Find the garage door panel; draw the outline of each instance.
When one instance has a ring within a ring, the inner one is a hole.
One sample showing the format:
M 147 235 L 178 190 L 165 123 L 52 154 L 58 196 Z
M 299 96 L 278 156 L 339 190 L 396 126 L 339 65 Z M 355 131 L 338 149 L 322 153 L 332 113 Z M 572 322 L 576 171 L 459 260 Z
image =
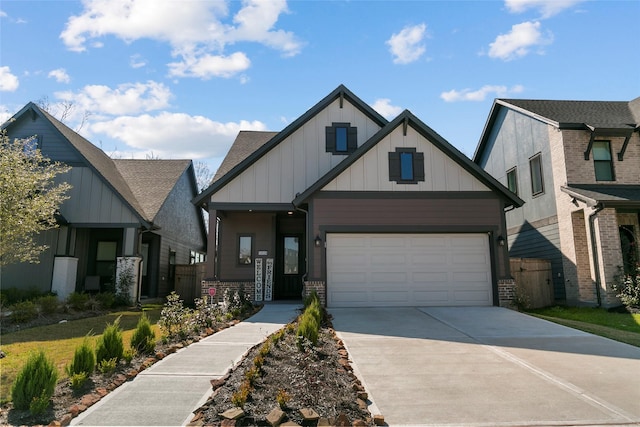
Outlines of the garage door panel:
M 331 234 L 327 235 L 327 292 L 328 304 L 333 307 L 368 306 L 491 305 L 493 299 L 490 257 L 487 234 Z

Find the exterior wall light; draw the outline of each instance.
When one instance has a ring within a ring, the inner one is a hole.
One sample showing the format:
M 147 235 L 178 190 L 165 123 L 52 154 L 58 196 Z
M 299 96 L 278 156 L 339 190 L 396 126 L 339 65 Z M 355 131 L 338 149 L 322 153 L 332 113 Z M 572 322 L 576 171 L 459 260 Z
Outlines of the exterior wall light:
M 322 240 L 320 236 L 318 234 L 314 240 L 315 247 L 320 247 L 322 244 Z
M 498 235 L 497 242 L 499 246 L 504 246 L 505 244 L 505 239 L 501 234 L 499 237 Z

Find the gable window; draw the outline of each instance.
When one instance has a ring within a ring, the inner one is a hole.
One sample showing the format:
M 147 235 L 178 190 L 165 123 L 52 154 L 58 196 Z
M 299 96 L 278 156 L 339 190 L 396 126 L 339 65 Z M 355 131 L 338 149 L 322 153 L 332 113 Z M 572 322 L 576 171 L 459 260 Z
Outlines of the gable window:
M 515 167 L 507 171 L 507 186 L 510 191 L 517 195 L 518 195 L 517 174 L 517 167 Z
M 540 194 L 544 192 L 544 187 L 542 171 L 541 154 L 537 154 L 529 160 L 531 179 L 531 188 L 533 196 Z
M 613 163 L 611 153 L 610 141 L 594 141 L 592 150 L 594 162 L 595 176 L 596 181 L 614 181 L 615 177 L 613 167 Z
M 404 184 L 416 184 L 417 182 L 425 180 L 424 161 L 424 153 L 417 152 L 415 148 L 396 148 L 396 152 L 389 152 L 389 180 Z
M 351 153 L 357 149 L 357 128 L 350 126 L 350 123 L 333 122 L 331 126 L 326 126 L 326 152 L 334 154 L 341 154 L 343 155 Z
M 251 265 L 253 260 L 252 251 L 253 235 L 238 235 L 238 264 L 243 265 Z

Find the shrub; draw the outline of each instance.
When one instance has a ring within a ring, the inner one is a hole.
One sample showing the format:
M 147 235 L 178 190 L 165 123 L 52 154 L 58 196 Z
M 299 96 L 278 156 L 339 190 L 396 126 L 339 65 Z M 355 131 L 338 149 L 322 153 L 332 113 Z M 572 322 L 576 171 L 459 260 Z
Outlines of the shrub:
M 117 363 L 117 360 L 114 356 L 114 358 L 103 360 L 102 361 L 98 363 L 98 369 L 102 374 L 109 375 L 113 373 L 115 371 Z
M 17 303 L 10 307 L 11 313 L 11 318 L 13 322 L 17 323 L 21 323 L 29 321 L 37 317 L 38 313 L 37 307 L 33 301 L 23 301 Z
M 68 296 L 67 300 L 67 304 L 73 309 L 78 311 L 82 311 L 86 309 L 89 299 L 89 295 L 83 293 L 73 292 Z
M 260 378 L 260 369 L 255 366 L 246 371 L 245 374 L 245 379 L 252 385 L 254 385 L 256 381 Z
M 135 330 L 131 338 L 130 346 L 139 353 L 146 354 L 152 353 L 155 348 L 155 333 L 152 329 L 151 324 L 146 314 L 143 312 L 138 322 Z
M 319 326 L 315 318 L 315 317 L 306 313 L 300 317 L 297 333 L 299 346 L 303 345 L 299 338 L 303 338 L 312 343 L 310 344 L 316 345 L 318 340 L 319 332 Z
M 96 357 L 93 348 L 91 347 L 89 337 L 85 337 L 81 345 L 76 348 L 72 362 L 66 367 L 67 374 L 71 377 L 78 374 L 84 373 L 88 376 L 94 371 L 96 363 Z
M 287 407 L 287 403 L 291 400 L 291 396 L 283 389 L 279 389 L 279 390 L 276 396 L 276 400 L 280 408 L 284 410 Z
M 625 306 L 634 307 L 640 307 L 640 266 L 637 266 L 635 274 L 625 274 L 622 268 L 618 267 L 619 272 L 615 277 L 612 287 L 616 292 L 618 297 Z
M 120 317 L 118 317 L 113 324 L 107 324 L 102 336 L 99 337 L 96 344 L 96 360 L 98 364 L 104 361 L 113 359 L 117 362 L 122 358 L 124 351 L 122 332 L 119 326 Z
M 18 374 L 11 390 L 11 396 L 15 408 L 23 410 L 29 409 L 32 413 L 36 414 L 42 412 L 47 408 L 50 399 L 53 394 L 58 377 L 57 371 L 53 363 L 48 359 L 43 351 L 30 355 L 25 365 Z
M 176 335 L 185 336 L 192 316 L 192 310 L 184 307 L 183 302 L 175 292 L 171 292 L 171 294 L 167 296 L 167 301 L 164 305 L 161 311 L 160 319 L 158 323 L 164 334 L 171 338 L 175 337 Z
M 123 358 L 127 364 L 130 364 L 134 357 L 136 356 L 137 352 L 135 349 L 129 348 L 130 349 L 126 349 L 123 354 Z
M 81 373 L 74 374 L 70 376 L 70 378 L 71 388 L 75 390 L 79 389 L 83 386 L 86 381 L 88 377 L 86 372 L 79 372 Z
M 36 303 L 38 306 L 41 313 L 45 315 L 50 315 L 58 311 L 59 306 L 59 302 L 57 296 L 53 295 L 46 295 L 40 297 L 36 299 Z
M 208 303 L 207 298 L 196 298 L 194 302 L 195 302 L 194 321 L 195 326 L 202 329 L 212 327 L 215 323 L 216 318 L 221 315 L 220 310 L 217 305 L 213 305 Z
M 131 290 L 135 283 L 134 265 L 131 259 L 121 258 L 118 261 L 116 280 L 115 279 L 116 287 L 116 300 L 118 304 L 127 306 L 132 303 Z
M 101 309 L 109 309 L 114 307 L 115 306 L 116 298 L 115 294 L 112 292 L 102 292 L 95 295 L 95 299 L 97 300 L 100 305 Z
M 251 385 L 249 381 L 245 380 L 242 383 L 238 391 L 232 394 L 231 400 L 234 405 L 238 407 L 243 408 L 248 398 L 251 391 Z

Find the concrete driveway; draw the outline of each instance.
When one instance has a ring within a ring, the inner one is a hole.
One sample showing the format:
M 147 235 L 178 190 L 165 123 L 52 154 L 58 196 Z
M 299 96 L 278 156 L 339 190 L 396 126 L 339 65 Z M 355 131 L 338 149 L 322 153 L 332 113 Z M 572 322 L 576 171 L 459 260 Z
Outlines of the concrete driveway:
M 356 308 L 330 309 L 335 329 L 347 348 L 356 371 L 369 393 L 373 413 L 381 413 L 389 425 L 454 425 L 477 426 L 570 425 L 635 425 L 640 422 L 640 348 L 599 337 L 502 308 L 493 307 L 439 308 Z

